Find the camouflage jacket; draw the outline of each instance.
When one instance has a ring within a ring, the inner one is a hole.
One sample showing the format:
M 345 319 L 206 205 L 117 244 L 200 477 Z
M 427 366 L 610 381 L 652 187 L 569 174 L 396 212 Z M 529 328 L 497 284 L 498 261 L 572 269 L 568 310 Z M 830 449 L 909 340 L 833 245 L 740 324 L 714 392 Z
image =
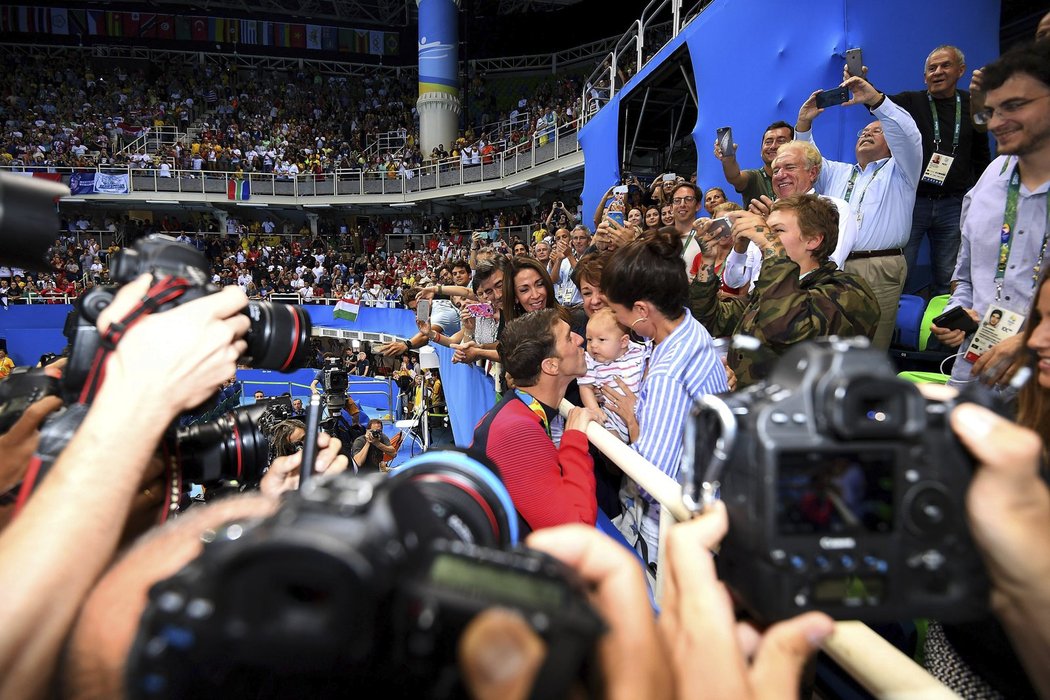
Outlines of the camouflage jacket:
M 828 261 L 801 279 L 798 265 L 783 254 L 764 261 L 761 273 L 749 297 L 718 299 L 719 280 L 714 276 L 706 282 L 694 281 L 690 287 L 690 305 L 694 315 L 715 338 L 740 334 L 756 337 L 762 343 L 757 351 L 732 348 L 727 358 L 729 365 L 737 375 L 739 389 L 767 377 L 778 357 L 799 342 L 832 335 L 847 337 L 861 335 L 871 338 L 879 320 L 880 308 L 873 292 L 861 277 L 838 270 L 834 262 Z

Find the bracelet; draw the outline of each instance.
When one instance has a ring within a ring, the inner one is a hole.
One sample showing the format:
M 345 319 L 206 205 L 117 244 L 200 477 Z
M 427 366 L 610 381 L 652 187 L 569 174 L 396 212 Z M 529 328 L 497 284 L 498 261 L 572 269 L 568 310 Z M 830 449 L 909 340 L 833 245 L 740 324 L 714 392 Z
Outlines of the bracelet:
M 435 332 L 435 336 L 434 341 L 439 344 L 441 344 L 440 341 L 442 334 L 439 332 Z
M 438 294 L 441 295 L 443 294 L 442 288 L 443 286 L 439 284 L 438 287 Z

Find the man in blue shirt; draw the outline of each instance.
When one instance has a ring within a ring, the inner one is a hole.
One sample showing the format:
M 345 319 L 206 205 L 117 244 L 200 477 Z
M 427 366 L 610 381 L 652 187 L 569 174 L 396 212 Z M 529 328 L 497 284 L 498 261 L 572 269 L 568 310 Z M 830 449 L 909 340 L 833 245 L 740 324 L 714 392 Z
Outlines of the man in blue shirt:
M 841 84 L 851 91 L 853 97 L 843 105 L 864 104 L 876 119 L 859 132 L 855 149 L 857 164 L 824 160 L 815 187 L 817 193 L 845 199 L 857 221 L 857 239 L 844 270 L 862 277 L 876 295 L 881 311 L 880 320 L 872 344 L 885 350 L 889 346 L 895 324 L 898 304 L 907 273 L 903 249 L 910 237 L 913 209 L 922 166 L 922 140 L 914 119 L 861 77 L 851 77 Z M 825 110 L 816 107 L 817 90 L 800 108 L 796 128 L 796 140 L 813 142 L 812 121 Z

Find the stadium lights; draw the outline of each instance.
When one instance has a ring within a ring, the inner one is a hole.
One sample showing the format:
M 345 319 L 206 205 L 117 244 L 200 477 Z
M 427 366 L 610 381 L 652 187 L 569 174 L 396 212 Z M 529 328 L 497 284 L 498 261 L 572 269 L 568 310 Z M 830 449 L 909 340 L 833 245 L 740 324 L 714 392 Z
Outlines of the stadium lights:
M 180 200 L 163 199 L 159 200 L 153 199 L 146 199 L 144 203 L 151 204 L 180 204 Z
M 82 198 L 68 197 L 62 197 L 59 202 L 74 203 L 82 203 L 88 201 Z
M 328 208 L 332 205 L 326 204 L 303 204 L 304 208 Z
M 253 207 L 257 208 L 261 207 L 266 208 L 268 205 L 264 203 L 244 202 L 237 202 L 236 205 L 242 207 Z
M 505 188 L 507 190 L 512 190 L 532 184 L 529 180 L 523 180 L 525 181 L 520 182 L 510 185 Z
M 559 174 L 570 172 L 577 169 L 582 168 L 584 164 L 582 163 L 575 164 L 558 170 Z
M 468 193 L 464 196 L 472 197 L 476 197 L 489 195 L 493 194 L 492 190 L 486 190 L 482 191 Z
M 409 202 L 397 202 L 389 204 L 390 207 L 411 207 L 415 203 Z

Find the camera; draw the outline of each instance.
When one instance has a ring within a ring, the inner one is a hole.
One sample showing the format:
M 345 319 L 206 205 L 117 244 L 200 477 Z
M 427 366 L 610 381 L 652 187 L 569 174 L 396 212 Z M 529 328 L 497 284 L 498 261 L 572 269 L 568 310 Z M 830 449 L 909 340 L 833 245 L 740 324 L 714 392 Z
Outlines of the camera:
M 237 408 L 213 421 L 178 428 L 170 438 L 171 450 L 179 467 L 175 476 L 182 482 L 172 486 L 181 493 L 186 483 L 212 484 L 223 481 L 231 481 L 251 485 L 257 484 L 274 457 L 271 443 L 274 430 L 279 423 L 292 417 L 291 398 L 278 397 Z
M 381 439 L 382 435 L 383 435 L 382 431 L 377 429 L 378 430 L 373 430 L 369 432 L 372 438 L 377 440 Z
M 464 697 L 455 656 L 460 633 L 476 614 L 496 604 L 517 611 L 544 638 L 549 649 L 533 697 L 564 697 L 575 680 L 597 683 L 594 645 L 605 626 L 586 601 L 585 592 L 570 570 L 546 555 L 516 548 L 519 524 L 511 499 L 494 472 L 466 452 L 430 452 L 410 461 L 394 477 L 343 475 L 311 483 L 304 491 L 288 494 L 278 513 L 268 519 L 231 523 L 210 537 L 201 555 L 174 576 L 153 586 L 128 660 L 125 687 L 132 698 L 345 697 L 350 689 L 361 697 Z
M 219 291 L 209 280 L 209 266 L 205 256 L 193 247 L 161 234 L 152 234 L 137 241 L 132 248 L 123 251 L 114 257 L 110 273 L 111 279 L 121 286 L 148 272 L 158 276 L 172 276 L 186 280 L 189 287 L 184 293 L 158 305 L 155 311 L 163 311 Z M 249 347 L 241 362 L 255 368 L 287 372 L 306 365 L 309 359 L 310 317 L 298 306 L 250 301 L 244 312 L 252 323 L 245 339 Z M 63 388 L 67 400 L 75 399 L 89 376 L 101 341 L 96 325 L 99 314 L 110 304 L 120 286 L 103 286 L 93 288 L 79 300 L 76 308 L 67 318 L 64 333 L 70 342 L 69 362 L 63 376 Z
M 0 434 L 6 433 L 22 415 L 29 406 L 47 396 L 60 395 L 59 380 L 46 374 L 42 368 L 15 367 L 5 381 L 0 382 Z
M 833 338 L 798 345 L 782 357 L 767 381 L 737 393 L 705 397 L 687 425 L 681 476 L 686 505 L 697 511 L 718 496 L 725 502 L 731 524 L 716 561 L 720 575 L 748 611 L 763 621 L 776 621 L 810 610 L 821 610 L 836 618 L 880 622 L 926 616 L 949 622 L 972 621 L 986 612 L 989 586 L 984 567 L 968 531 L 964 496 L 975 464 L 950 430 L 949 413 L 965 396 L 948 402 L 925 399 L 915 385 L 898 378 L 885 353 L 869 347 L 866 339 L 846 340 Z

